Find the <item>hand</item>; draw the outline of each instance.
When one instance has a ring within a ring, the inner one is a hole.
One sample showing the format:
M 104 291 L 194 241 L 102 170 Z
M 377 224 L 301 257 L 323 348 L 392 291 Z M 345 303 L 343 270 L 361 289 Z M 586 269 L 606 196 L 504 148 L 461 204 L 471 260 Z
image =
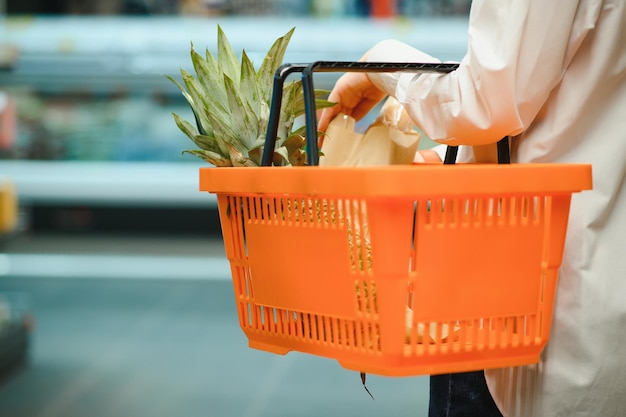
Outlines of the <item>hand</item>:
M 342 113 L 352 117 L 356 120 L 360 120 L 369 113 L 369 111 L 386 97 L 386 93 L 375 86 L 370 80 L 366 73 L 354 72 L 349 72 L 340 77 L 333 88 L 327 100 L 338 103 L 335 106 L 324 109 L 321 113 L 318 125 L 318 130 L 325 131 L 329 123 L 337 114 Z

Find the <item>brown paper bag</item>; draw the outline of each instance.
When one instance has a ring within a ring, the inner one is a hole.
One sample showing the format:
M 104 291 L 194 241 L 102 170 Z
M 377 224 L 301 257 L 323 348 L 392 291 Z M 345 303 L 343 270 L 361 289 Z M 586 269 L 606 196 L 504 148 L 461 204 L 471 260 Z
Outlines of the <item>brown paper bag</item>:
M 355 132 L 355 119 L 344 114 L 340 114 L 331 121 L 326 131 L 325 137 L 321 150 L 320 165 L 331 166 L 366 166 L 412 164 L 421 136 L 414 128 L 412 121 L 398 102 L 390 98 L 385 103 L 378 118 L 370 125 L 364 134 Z

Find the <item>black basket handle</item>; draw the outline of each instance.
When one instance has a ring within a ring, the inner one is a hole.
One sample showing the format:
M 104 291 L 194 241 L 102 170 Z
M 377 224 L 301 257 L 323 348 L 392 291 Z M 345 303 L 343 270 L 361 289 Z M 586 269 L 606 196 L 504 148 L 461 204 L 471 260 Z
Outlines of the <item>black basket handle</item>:
M 347 61 L 317 61 L 309 64 L 284 64 L 275 72 L 272 97 L 264 150 L 262 158 L 262 165 L 267 166 L 271 165 L 275 146 L 282 100 L 283 86 L 285 79 L 294 72 L 302 72 L 302 79 L 305 109 L 306 140 L 308 165 L 312 166 L 319 165 L 319 156 L 317 150 L 317 126 L 313 76 L 313 72 L 396 72 L 400 71 L 422 73 L 428 72 L 443 73 L 448 73 L 457 69 L 459 64 L 451 63 L 403 63 Z M 498 163 L 509 163 L 508 136 L 498 142 Z M 453 164 L 456 159 L 457 147 L 448 146 L 444 163 Z
M 288 76 L 296 72 L 301 72 L 306 68 L 308 64 L 294 64 L 288 63 L 280 66 L 276 71 L 274 77 L 270 109 L 264 147 L 262 155 L 261 166 L 271 166 L 277 137 L 283 93 L 283 85 Z M 308 154 L 311 149 L 307 149 Z M 315 106 L 315 102 L 312 104 Z
M 497 154 L 498 164 L 510 164 L 509 136 L 506 136 L 497 142 Z M 447 146 L 443 164 L 455 164 L 458 152 L 458 146 Z

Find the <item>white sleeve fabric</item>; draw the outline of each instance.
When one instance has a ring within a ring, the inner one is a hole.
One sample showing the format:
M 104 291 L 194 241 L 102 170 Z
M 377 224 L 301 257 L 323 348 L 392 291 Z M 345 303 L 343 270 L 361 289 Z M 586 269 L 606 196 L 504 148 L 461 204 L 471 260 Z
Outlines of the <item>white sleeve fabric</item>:
M 468 35 L 468 49 L 457 70 L 447 74 L 375 73 L 368 74 L 373 83 L 403 103 L 416 123 L 430 139 L 450 145 L 482 145 L 496 142 L 505 136 L 520 134 L 537 117 L 551 90 L 560 82 L 569 60 L 578 46 L 572 32 L 579 0 L 474 0 L 471 8 Z M 370 50 L 367 59 L 371 62 L 440 62 L 429 55 L 398 41 L 389 40 L 379 43 Z

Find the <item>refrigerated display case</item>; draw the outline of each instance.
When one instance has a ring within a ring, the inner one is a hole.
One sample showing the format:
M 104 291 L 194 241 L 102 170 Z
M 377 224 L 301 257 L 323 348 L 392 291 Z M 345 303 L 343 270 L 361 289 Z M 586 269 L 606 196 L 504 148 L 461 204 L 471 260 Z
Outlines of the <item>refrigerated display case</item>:
M 191 42 L 197 50 L 208 49 L 215 53 L 217 26 L 221 24 L 235 51 L 245 50 L 254 62 L 258 63 L 277 37 L 296 27 L 285 57 L 287 62 L 309 62 L 317 60 L 356 60 L 370 46 L 383 39 L 394 38 L 407 42 L 445 60 L 458 60 L 464 55 L 467 25 L 466 17 L 375 19 L 352 17 L 247 17 L 113 16 L 51 17 L 15 16 L 0 20 L 3 42 L 17 57 L 0 72 L 0 88 L 9 91 L 15 98 L 18 113 L 17 134 L 12 148 L 0 150 L 0 170 L 13 178 L 21 201 L 28 205 L 43 203 L 84 205 L 109 205 L 177 207 L 213 207 L 214 201 L 197 192 L 197 168 L 203 164 L 190 156 L 181 155 L 181 151 L 194 146 L 176 127 L 171 116 L 172 111 L 191 119 L 188 108 L 179 90 L 165 78 L 165 74 L 178 76 L 180 68 L 190 65 L 189 53 Z M 338 74 L 320 74 L 317 86 L 329 89 Z

